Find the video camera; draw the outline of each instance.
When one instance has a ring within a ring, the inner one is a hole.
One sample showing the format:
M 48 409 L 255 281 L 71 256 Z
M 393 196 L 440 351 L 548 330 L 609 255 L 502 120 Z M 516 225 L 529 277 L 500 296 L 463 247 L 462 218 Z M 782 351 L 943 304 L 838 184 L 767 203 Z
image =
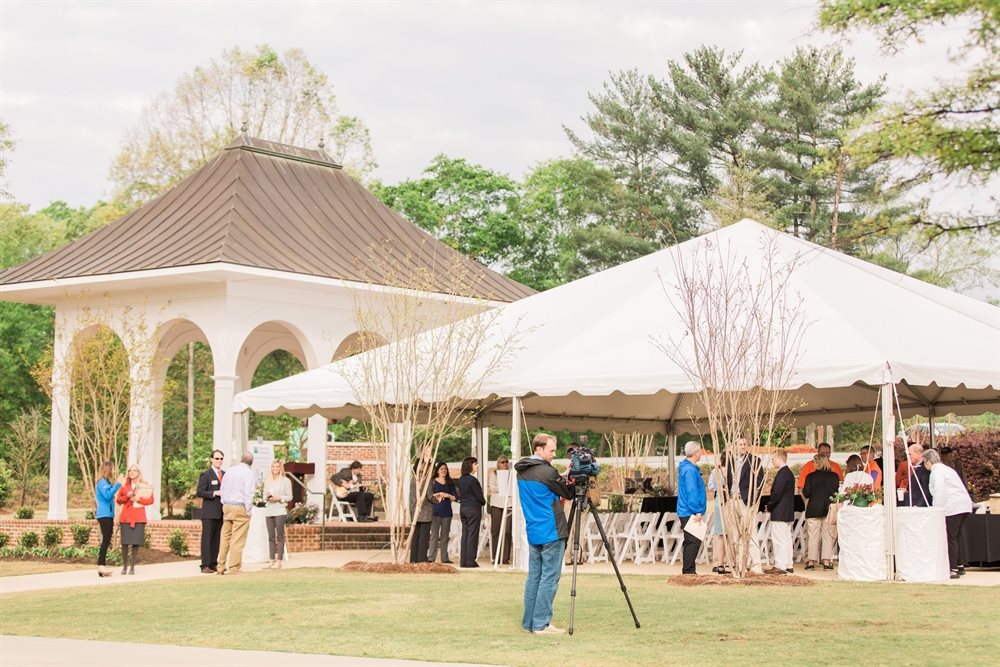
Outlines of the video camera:
M 589 488 L 591 478 L 596 477 L 600 472 L 600 466 L 596 460 L 594 451 L 590 448 L 585 446 L 587 442 L 587 436 L 579 436 L 580 443 L 570 447 L 567 452 L 570 458 L 570 467 L 568 476 L 572 481 L 573 486 L 579 490 Z

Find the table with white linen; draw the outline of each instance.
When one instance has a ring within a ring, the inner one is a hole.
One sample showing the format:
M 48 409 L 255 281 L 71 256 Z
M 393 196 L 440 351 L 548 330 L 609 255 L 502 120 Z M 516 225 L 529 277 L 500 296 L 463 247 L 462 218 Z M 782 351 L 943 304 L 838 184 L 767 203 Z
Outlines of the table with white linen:
M 899 576 L 905 581 L 924 582 L 948 580 L 950 575 L 948 558 L 946 528 L 944 509 L 939 507 L 913 507 L 899 506 L 896 512 L 896 565 Z
M 838 513 L 837 525 L 839 545 L 839 578 L 843 580 L 862 581 L 886 580 L 885 536 L 884 531 L 884 507 L 880 505 L 865 507 L 857 507 L 845 504 Z
M 265 516 L 265 508 L 253 506 L 242 561 L 248 563 L 261 563 L 269 561 L 269 549 Z

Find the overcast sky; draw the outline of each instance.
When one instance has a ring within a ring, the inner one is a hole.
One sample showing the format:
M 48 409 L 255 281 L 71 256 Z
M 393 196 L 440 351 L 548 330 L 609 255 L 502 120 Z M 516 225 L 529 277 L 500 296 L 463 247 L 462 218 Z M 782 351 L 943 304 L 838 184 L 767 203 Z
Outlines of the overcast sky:
M 388 183 L 418 176 L 435 154 L 462 157 L 519 179 L 539 161 L 571 154 L 562 125 L 581 129 L 579 118 L 590 110 L 586 93 L 599 90 L 609 73 L 629 68 L 663 75 L 666 63 L 703 44 L 743 51 L 745 60 L 771 63 L 790 55 L 796 46 L 834 42 L 836 37 L 815 31 L 816 3 L 803 0 L 780 2 L 650 2 L 644 3 L 432 2 L 27 2 L 0 0 L 0 116 L 11 126 L 17 145 L 8 170 L 8 188 L 15 199 L 39 208 L 58 198 L 87 207 L 109 193 L 108 168 L 126 130 L 135 123 L 142 106 L 156 95 L 171 89 L 180 75 L 219 56 L 223 48 L 267 43 L 279 51 L 298 46 L 333 82 L 342 113 L 359 116 L 370 129 L 378 166 L 375 176 Z M 908 89 L 925 89 L 956 68 L 948 62 L 948 48 L 958 45 L 963 32 L 953 28 L 931 32 L 927 44 L 892 58 L 882 57 L 870 35 L 854 35 L 845 48 L 857 63 L 858 76 L 867 83 L 885 72 L 893 97 Z

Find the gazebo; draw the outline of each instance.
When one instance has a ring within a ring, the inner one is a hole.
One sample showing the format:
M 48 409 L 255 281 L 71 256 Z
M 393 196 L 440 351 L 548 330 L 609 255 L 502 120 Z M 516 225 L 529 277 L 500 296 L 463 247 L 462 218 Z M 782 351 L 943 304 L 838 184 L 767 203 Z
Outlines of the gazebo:
M 223 151 L 163 195 L 130 214 L 66 246 L 0 273 L 0 300 L 48 305 L 55 308 L 55 331 L 48 518 L 66 519 L 69 448 L 69 389 L 65 363 L 73 340 L 106 325 L 128 349 L 133 383 L 129 425 L 129 461 L 138 461 L 146 477 L 159 482 L 162 466 L 162 409 L 154 397 L 163 385 L 169 360 L 189 342 L 202 342 L 212 349 L 214 390 L 214 446 L 237 458 L 247 444 L 234 423 L 233 396 L 249 388 L 256 366 L 271 352 L 284 348 L 310 370 L 353 352 L 362 333 L 355 315 L 355 300 L 361 292 L 376 294 L 392 279 L 383 268 L 390 261 L 396 276 L 419 272 L 431 286 L 413 296 L 433 302 L 455 288 L 455 267 L 479 276 L 473 292 L 487 306 L 510 302 L 532 294 L 532 290 L 461 256 L 381 203 L 323 151 L 285 145 L 240 135 Z M 309 461 L 325 470 L 327 419 L 308 415 Z M 159 519 L 158 482 L 150 516 Z M 322 473 L 311 480 L 311 490 L 323 491 Z

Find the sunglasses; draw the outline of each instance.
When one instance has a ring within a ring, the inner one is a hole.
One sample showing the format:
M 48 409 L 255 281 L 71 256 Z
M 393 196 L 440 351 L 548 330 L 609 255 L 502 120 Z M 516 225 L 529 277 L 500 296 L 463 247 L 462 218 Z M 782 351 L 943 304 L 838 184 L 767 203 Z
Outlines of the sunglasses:
M 224 460 L 224 457 L 212 457 L 212 460 Z

